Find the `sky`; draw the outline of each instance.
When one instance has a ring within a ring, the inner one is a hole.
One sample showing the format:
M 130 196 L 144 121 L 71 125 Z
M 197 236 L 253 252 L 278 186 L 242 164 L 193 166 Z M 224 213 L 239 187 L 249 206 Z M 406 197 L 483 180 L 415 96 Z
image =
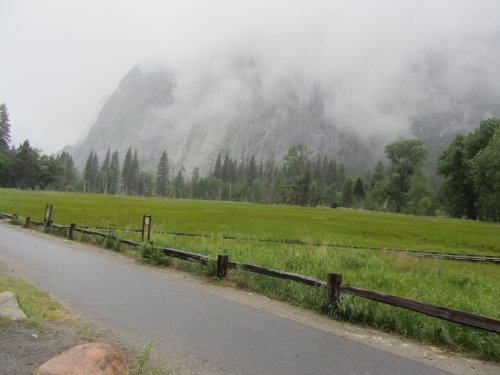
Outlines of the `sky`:
M 479 89 L 495 101 L 500 95 L 500 0 L 365 0 L 328 1 L 260 0 L 247 1 L 231 0 L 131 1 L 0 0 L 0 33 L 2 44 L 0 71 L 0 101 L 5 103 L 9 111 L 13 144 L 17 145 L 26 139 L 46 153 L 58 152 L 66 145 L 76 143 L 87 134 L 105 100 L 116 88 L 122 77 L 136 64 L 153 69 L 160 67 L 176 71 L 190 90 L 197 90 L 195 77 L 207 69 L 216 70 L 219 62 L 238 56 L 253 56 L 262 68 L 262 78 L 270 88 L 285 77 L 295 77 L 298 81 L 322 83 L 325 88 L 331 87 L 335 101 L 326 109 L 339 123 L 351 126 L 369 121 L 372 130 L 405 128 L 413 110 L 425 100 L 432 100 L 436 87 L 445 94 L 449 92 L 460 99 Z M 438 83 L 429 87 L 427 81 L 438 74 Z M 398 111 L 390 110 L 397 99 Z

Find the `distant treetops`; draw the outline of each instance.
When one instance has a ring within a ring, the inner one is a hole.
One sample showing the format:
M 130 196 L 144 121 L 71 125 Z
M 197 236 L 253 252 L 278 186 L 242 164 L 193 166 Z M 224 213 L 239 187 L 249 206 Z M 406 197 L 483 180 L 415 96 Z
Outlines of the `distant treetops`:
M 282 160 L 257 160 L 253 155 L 247 160 L 232 159 L 228 154 L 219 154 L 208 176 L 200 176 L 199 168 L 195 168 L 190 179 L 186 179 L 182 167 L 173 178 L 166 149 L 159 155 L 156 174 L 140 170 L 137 150 L 128 149 L 121 166 L 118 151 L 107 150 L 100 165 L 96 151 L 90 150 L 83 172 L 79 175 L 72 158 L 66 151 L 54 156 L 43 155 L 26 140 L 16 148 L 11 143 L 9 114 L 5 104 L 0 104 L 0 186 L 27 189 L 47 189 L 107 194 L 118 194 L 166 197 L 242 201 L 309 206 L 323 205 L 394 211 L 403 213 L 420 215 L 447 214 L 453 217 L 486 220 L 500 222 L 500 118 L 481 121 L 478 128 L 466 134 L 458 134 L 453 141 L 442 153 L 438 160 L 436 173 L 443 177 L 441 186 L 432 188 L 424 167 L 428 153 L 423 142 L 418 139 L 404 139 L 385 146 L 386 164 L 380 160 L 371 171 L 364 166 L 346 171 L 344 164 L 321 154 L 312 155 L 303 143 L 292 145 Z

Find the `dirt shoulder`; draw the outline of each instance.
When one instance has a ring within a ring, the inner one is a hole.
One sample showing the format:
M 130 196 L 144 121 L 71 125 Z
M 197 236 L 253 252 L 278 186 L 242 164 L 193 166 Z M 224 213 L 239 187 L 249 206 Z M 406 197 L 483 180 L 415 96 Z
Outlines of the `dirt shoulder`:
M 141 270 L 145 272 L 150 272 L 169 280 L 176 281 L 218 296 L 274 314 L 281 317 L 285 318 L 374 347 L 442 369 L 458 375 L 495 375 L 500 373 L 500 366 L 496 364 L 465 358 L 457 354 L 445 352 L 437 348 L 417 343 L 378 331 L 336 321 L 311 311 L 239 289 L 217 285 L 203 276 L 195 275 L 169 268 L 162 268 L 138 264 L 135 260 L 113 251 L 100 248 L 87 244 L 70 241 L 33 231 L 33 235 L 42 237 L 66 245 L 83 252 L 89 252 Z M 157 350 L 174 374 L 207 373 L 224 373 L 215 369 L 205 369 L 203 363 L 199 363 L 187 353 L 178 352 L 166 342 L 158 342 Z M 132 337 L 126 330 L 113 328 L 112 336 L 129 353 L 137 353 L 138 349 L 144 346 L 146 338 Z M 30 272 L 36 272 L 15 259 L 8 258 L 0 252 L 0 274 L 4 270 L 12 275 L 29 279 Z M 99 322 L 87 322 L 102 331 L 107 329 Z
M 27 375 L 32 374 L 37 367 L 46 361 L 64 351 L 76 345 L 97 341 L 109 341 L 102 337 L 97 340 L 96 336 L 75 323 L 65 322 L 44 322 L 42 329 L 32 327 L 24 322 L 8 322 L 0 325 L 0 374 L 5 375 Z M 117 347 L 124 355 L 129 363 L 135 361 L 136 355 L 136 351 L 129 347 L 113 340 L 111 343 Z

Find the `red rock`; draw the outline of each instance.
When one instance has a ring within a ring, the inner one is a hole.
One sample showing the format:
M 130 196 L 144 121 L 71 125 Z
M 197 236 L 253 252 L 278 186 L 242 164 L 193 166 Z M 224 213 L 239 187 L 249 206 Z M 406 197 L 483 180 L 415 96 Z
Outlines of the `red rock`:
M 126 361 L 119 351 L 109 344 L 84 344 L 72 348 L 62 353 L 46 362 L 36 369 L 34 373 L 36 375 L 128 375 L 128 367 Z

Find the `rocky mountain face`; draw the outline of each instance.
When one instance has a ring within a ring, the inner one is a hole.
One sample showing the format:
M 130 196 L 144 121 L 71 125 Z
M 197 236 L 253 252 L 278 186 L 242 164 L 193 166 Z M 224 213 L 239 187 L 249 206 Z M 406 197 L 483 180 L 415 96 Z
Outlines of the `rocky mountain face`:
M 189 177 L 194 167 L 199 167 L 202 175 L 209 173 L 219 153 L 227 154 L 238 160 L 249 160 L 253 154 L 258 161 L 282 159 L 290 146 L 301 142 L 305 144 L 313 155 L 318 153 L 325 154 L 348 166 L 366 168 L 383 159 L 383 146 L 401 135 L 382 132 L 365 134 L 362 124 L 355 128 L 339 124 L 329 110 L 333 98 L 323 83 L 306 83 L 293 77 L 279 80 L 270 85 L 263 78 L 259 68 L 249 59 L 233 62 L 224 68 L 223 74 L 209 74 L 186 81 L 178 79 L 173 71 L 135 67 L 123 78 L 115 92 L 108 98 L 87 137 L 78 145 L 64 148 L 74 157 L 76 164 L 81 170 L 90 151 L 96 151 L 101 161 L 107 149 L 118 150 L 122 161 L 128 147 L 137 149 L 141 168 L 154 172 L 163 149 L 167 151 L 173 171 L 183 169 Z M 500 114 L 500 105 L 482 102 L 457 104 L 443 107 L 418 108 L 410 119 L 406 136 L 417 136 L 427 141 L 437 155 L 458 131 L 476 127 L 482 118 Z

